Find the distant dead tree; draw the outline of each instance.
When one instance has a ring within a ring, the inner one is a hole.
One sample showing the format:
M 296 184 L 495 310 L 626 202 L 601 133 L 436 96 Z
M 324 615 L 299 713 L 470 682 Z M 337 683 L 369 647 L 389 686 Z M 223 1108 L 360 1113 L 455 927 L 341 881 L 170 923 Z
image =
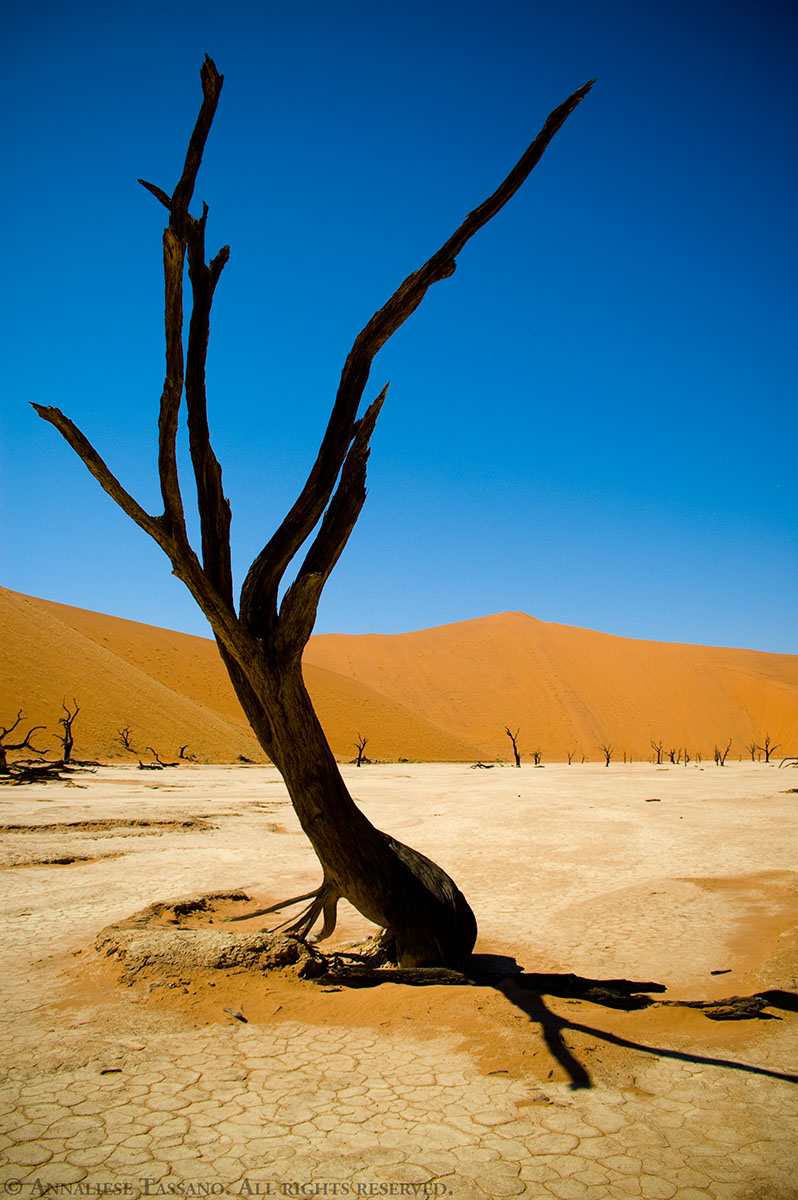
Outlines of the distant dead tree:
M 20 709 L 12 725 L 8 727 L 0 727 L 0 774 L 8 775 L 11 769 L 8 763 L 7 758 L 8 753 L 26 749 L 32 750 L 34 754 L 40 755 L 46 752 L 33 746 L 31 739 L 35 733 L 46 728 L 44 725 L 30 727 L 22 739 L 11 742 L 6 739 L 18 728 L 24 718 L 24 712 Z
M 575 755 L 576 751 L 575 750 L 571 750 L 566 752 L 567 756 L 567 761 L 568 765 L 572 765 L 573 759 Z
M 178 756 L 181 760 L 193 762 L 197 760 L 194 755 L 188 752 L 188 743 L 179 748 L 179 752 Z
M 762 745 L 756 747 L 763 752 L 765 756 L 765 764 L 769 763 L 771 753 L 775 753 L 776 750 L 780 748 L 780 744 L 773 744 L 770 735 L 767 734 Z
M 655 742 L 653 739 L 650 744 L 656 754 L 656 765 L 662 765 L 663 744 L 662 741 Z
M 132 740 L 132 731 L 130 725 L 126 725 L 117 731 L 117 739 L 125 750 L 131 753 L 136 753 Z
M 717 766 L 725 766 L 726 758 L 730 750 L 732 743 L 731 738 L 723 751 L 716 744 L 714 752 L 714 760 Z
M 64 763 L 68 763 L 70 760 L 74 743 L 72 732 L 72 728 L 75 720 L 80 710 L 76 700 L 73 698 L 74 711 L 70 711 L 64 698 L 62 702 L 62 707 L 64 711 L 64 716 L 58 719 L 63 728 L 63 733 L 59 736 L 63 746 L 63 753 L 62 758 Z
M 364 754 L 368 739 L 359 734 L 357 734 L 356 749 L 357 755 L 354 764 L 359 768 L 363 762 L 369 763 L 367 762 L 371 761 L 367 759 Z
M 178 767 L 181 763 L 178 761 L 166 762 L 162 761 L 157 752 L 150 746 L 146 747 L 153 756 L 157 765 L 162 768 L 167 767 Z
M 517 745 L 517 739 L 520 732 L 520 728 L 516 730 L 515 734 L 512 733 L 509 727 L 506 727 L 505 732 L 511 741 L 515 762 L 515 766 L 519 768 L 521 767 L 521 760 Z
M 356 337 L 342 370 L 336 399 L 314 464 L 295 503 L 248 570 L 237 607 L 234 595 L 230 540 L 231 509 L 223 490 L 221 467 L 212 448 L 207 411 L 206 368 L 212 301 L 230 252 L 227 246 L 206 262 L 205 238 L 208 208 L 198 218 L 189 213 L 196 179 L 224 81 L 208 56 L 201 69 L 203 99 L 179 181 L 171 195 L 155 184 L 140 181 L 169 214 L 163 241 L 166 367 L 158 424 L 158 466 L 163 512 L 153 516 L 128 493 L 83 433 L 58 408 L 33 405 L 38 414 L 59 431 L 110 497 L 159 545 L 209 621 L 231 682 L 262 749 L 283 777 L 300 822 L 320 861 L 323 880 L 290 930 L 302 937 L 324 913 L 323 938 L 333 931 L 338 900 L 345 898 L 368 919 L 385 929 L 383 950 L 402 965 L 461 966 L 473 948 L 477 930 L 473 911 L 450 877 L 429 859 L 375 828 L 351 799 L 308 694 L 301 671 L 302 653 L 311 635 L 322 590 L 343 551 L 363 507 L 369 446 L 388 387 L 360 411 L 374 357 L 419 305 L 432 285 L 453 275 L 459 253 L 519 189 L 559 129 L 590 90 L 591 80 L 551 113 L 538 136 L 492 195 L 468 214 L 458 228 L 421 268 L 410 274 Z M 177 433 L 184 398 L 199 515 L 201 558 L 190 543 L 178 470 Z M 284 575 L 304 545 L 306 553 L 291 586 L 284 588 Z M 184 277 L 187 260 L 191 302 L 184 304 Z M 186 345 L 183 336 L 185 306 L 191 310 Z
M 600 749 L 604 757 L 605 763 L 605 767 L 609 767 L 611 761 L 614 748 L 612 745 L 606 744 L 600 745 Z
M 534 750 L 532 753 L 533 761 L 535 766 L 540 766 L 542 757 L 542 750 Z
M 746 744 L 745 748 L 750 754 L 751 760 L 752 762 L 756 761 L 756 751 L 760 748 L 754 740 Z

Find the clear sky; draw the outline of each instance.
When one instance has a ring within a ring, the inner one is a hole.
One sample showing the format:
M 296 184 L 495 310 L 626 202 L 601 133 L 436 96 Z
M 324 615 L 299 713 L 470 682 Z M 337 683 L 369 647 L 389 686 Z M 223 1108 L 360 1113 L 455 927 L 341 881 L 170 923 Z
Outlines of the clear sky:
M 796 536 L 796 71 L 798 15 L 787 0 L 575 0 L 571 3 L 456 0 L 256 2 L 34 0 L 6 7 L 2 22 L 5 86 L 2 332 L 2 583 L 14 590 L 203 635 L 208 627 L 158 549 L 105 496 L 55 430 L 36 417 L 28 401 L 59 406 L 78 423 L 136 498 L 157 512 L 156 419 L 162 378 L 161 207 L 135 181 L 140 175 L 172 191 L 200 101 L 199 68 L 208 51 L 226 80 L 195 195 L 209 203 L 208 249 L 232 245 L 216 298 L 208 369 L 212 428 L 231 504 L 238 581 L 291 504 L 315 456 L 347 351 L 367 319 L 497 185 L 555 106 L 589 78 L 599 79 L 518 195 L 461 253 L 456 276 L 439 284 L 374 363 L 367 399 L 392 382 L 372 447 L 367 507 L 322 600 L 316 632 L 400 632 L 509 610 L 633 637 L 798 652 L 798 540 Z

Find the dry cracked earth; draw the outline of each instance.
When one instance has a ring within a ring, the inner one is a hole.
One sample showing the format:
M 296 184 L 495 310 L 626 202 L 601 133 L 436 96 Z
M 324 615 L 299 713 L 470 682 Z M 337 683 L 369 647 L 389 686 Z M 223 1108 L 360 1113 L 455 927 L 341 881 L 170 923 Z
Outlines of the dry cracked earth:
M 211 903 L 182 923 L 194 929 L 259 929 L 263 918 L 230 924 L 229 918 L 313 887 L 318 870 L 276 773 L 268 767 L 182 767 L 149 779 L 134 769 L 108 766 L 61 783 L 2 790 L 3 1005 L 0 1014 L 4 1076 L 0 1092 L 0 1184 L 8 1195 L 225 1195 L 527 1197 L 538 1199 L 790 1200 L 798 1195 L 796 893 L 793 772 L 735 763 L 723 769 L 583 766 L 471 772 L 467 765 L 345 767 L 355 795 L 374 822 L 442 862 L 467 894 L 479 919 L 478 975 L 461 985 L 388 983 L 365 987 L 298 977 L 296 970 L 203 969 L 186 961 L 127 969 L 94 949 L 99 931 L 156 902 L 239 887 L 250 898 Z M 735 995 L 760 997 L 746 1020 L 720 1020 L 684 1001 L 719 1002 Z M 365 921 L 344 912 L 336 946 L 369 934 Z M 161 923 L 180 936 L 181 922 L 167 912 Z

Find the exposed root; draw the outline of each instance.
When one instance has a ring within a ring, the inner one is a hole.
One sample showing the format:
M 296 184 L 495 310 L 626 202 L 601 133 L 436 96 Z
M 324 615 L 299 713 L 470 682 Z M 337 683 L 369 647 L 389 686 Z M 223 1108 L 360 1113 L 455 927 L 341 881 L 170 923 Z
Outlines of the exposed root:
M 62 760 L 54 761 L 19 761 L 6 765 L 5 771 L 0 772 L 0 784 L 18 785 L 23 784 L 58 782 L 63 782 L 66 776 L 72 775 L 84 769 L 86 765 L 81 763 L 67 764 Z
M 270 932 L 274 933 L 282 931 L 304 939 L 308 937 L 319 916 L 323 913 L 323 923 L 321 932 L 312 939 L 318 942 L 330 937 L 335 930 L 337 919 L 337 905 L 341 895 L 328 884 L 323 883 L 319 888 L 311 892 L 279 902 L 266 908 L 232 917 L 233 921 L 247 920 L 277 912 L 307 900 L 312 902 L 295 918 L 291 918 L 272 928 Z

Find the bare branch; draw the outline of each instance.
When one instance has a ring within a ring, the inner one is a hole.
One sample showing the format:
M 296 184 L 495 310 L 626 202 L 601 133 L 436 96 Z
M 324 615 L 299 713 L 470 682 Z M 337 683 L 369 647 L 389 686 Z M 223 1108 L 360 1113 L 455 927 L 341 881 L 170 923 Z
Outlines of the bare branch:
M 201 80 L 203 95 L 203 101 L 189 144 L 181 177 L 173 192 L 171 212 L 174 219 L 186 214 L 191 200 L 205 145 L 213 120 L 223 84 L 223 76 L 219 74 L 212 59 L 206 55 L 201 71 Z
M 347 455 L 337 488 L 322 521 L 319 531 L 308 552 L 296 579 L 285 595 L 280 610 L 279 633 L 286 647 L 300 655 L 311 633 L 321 593 L 353 530 L 366 499 L 366 474 L 372 434 L 387 393 L 388 383 L 357 424 L 355 435 Z
M 224 247 L 208 266 L 205 262 L 205 229 L 208 211 L 207 205 L 203 205 L 203 215 L 199 221 L 189 218 L 187 225 L 188 261 L 193 300 L 187 353 L 185 385 L 191 457 L 197 489 L 198 505 L 201 524 L 202 559 L 205 572 L 232 609 L 234 603 L 230 543 L 231 508 L 223 490 L 221 467 L 212 448 L 207 415 L 206 370 L 212 300 L 217 282 L 229 257 L 229 247 Z
M 172 208 L 172 200 L 165 191 L 156 185 L 139 178 L 138 181 L 141 185 L 159 200 L 167 209 L 171 214 Z
M 8 727 L 0 727 L 0 741 L 18 726 L 23 718 L 23 710 L 20 709 L 14 722 Z
M 474 234 L 496 215 L 523 183 L 542 156 L 552 138 L 593 85 L 591 80 L 550 114 L 542 130 L 497 190 L 467 217 L 451 237 L 421 269 L 408 276 L 384 306 L 372 318 L 357 337 L 343 369 L 335 404 L 315 463 L 298 498 L 281 525 L 253 563 L 244 584 L 241 597 L 241 616 L 247 628 L 258 635 L 274 621 L 278 588 L 286 567 L 318 522 L 332 494 L 350 442 L 357 413 L 374 356 L 419 305 L 430 286 L 454 273 L 456 256 Z
M 171 556 L 172 544 L 160 518 L 153 517 L 144 510 L 122 486 L 88 440 L 72 421 L 55 407 L 47 407 L 32 403 L 33 408 L 41 418 L 55 427 L 81 459 L 103 489 L 136 524 L 146 532 Z
M 40 755 L 46 752 L 33 746 L 31 739 L 35 732 L 45 729 L 45 726 L 35 726 L 30 728 L 22 740 L 14 743 L 4 741 L 20 723 L 23 718 L 23 710 L 19 709 L 16 719 L 9 728 L 0 728 L 0 772 L 7 773 L 7 752 L 16 751 L 27 748 Z
M 175 573 L 187 585 L 217 633 L 229 648 L 240 643 L 242 632 L 237 626 L 232 606 L 232 585 L 215 565 L 224 554 L 209 555 L 210 577 L 204 573 L 188 541 L 177 469 L 176 438 L 184 381 L 183 338 L 183 275 L 187 241 L 200 251 L 200 266 L 195 268 L 195 277 L 201 277 L 200 296 L 208 311 L 199 314 L 189 337 L 189 357 L 192 376 L 191 395 L 194 405 L 194 436 L 193 455 L 197 444 L 198 410 L 204 474 L 212 478 L 218 473 L 218 497 L 211 487 L 198 483 L 201 501 L 208 495 L 203 512 L 203 543 L 207 543 L 208 512 L 212 512 L 214 527 L 222 530 L 220 537 L 229 543 L 229 507 L 221 494 L 220 470 L 211 450 L 204 415 L 204 373 L 210 301 L 229 252 L 225 247 L 206 268 L 202 260 L 207 206 L 198 222 L 187 211 L 223 81 L 211 60 L 206 57 L 202 70 L 203 101 L 190 142 L 182 175 L 171 200 L 160 188 L 146 182 L 142 184 L 170 210 L 170 223 L 163 236 L 165 295 L 166 376 L 160 402 L 158 467 L 165 512 L 159 518 L 149 514 L 128 494 L 82 432 L 58 409 L 33 405 L 39 415 L 57 428 L 107 493 L 139 527 L 150 535 L 170 558 Z
M 166 373 L 160 402 L 158 467 L 163 501 L 165 521 L 171 533 L 183 541 L 187 540 L 184 515 L 177 468 L 176 441 L 184 379 L 184 366 L 182 332 L 183 318 L 183 283 L 185 244 L 172 227 L 171 222 L 163 235 L 164 294 L 164 320 L 166 351 Z

